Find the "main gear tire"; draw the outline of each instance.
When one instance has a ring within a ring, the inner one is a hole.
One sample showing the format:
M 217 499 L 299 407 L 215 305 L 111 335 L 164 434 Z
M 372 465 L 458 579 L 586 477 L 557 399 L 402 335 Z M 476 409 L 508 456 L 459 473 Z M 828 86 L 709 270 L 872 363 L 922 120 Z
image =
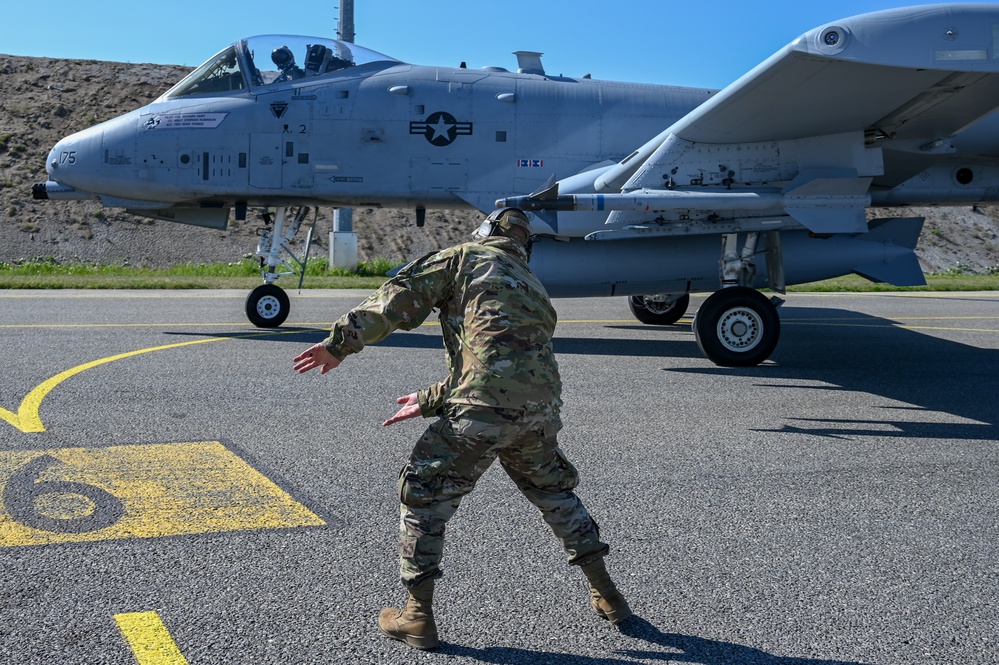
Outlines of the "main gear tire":
M 261 328 L 275 328 L 280 326 L 287 318 L 290 311 L 290 301 L 285 291 L 274 284 L 262 284 L 251 291 L 246 300 L 245 309 L 247 317 L 252 324 Z
M 774 305 L 758 291 L 745 287 L 728 287 L 714 293 L 705 301 L 696 314 L 692 326 L 698 346 L 705 357 L 721 367 L 750 367 L 758 365 L 770 357 L 778 342 L 780 334 L 780 320 Z
M 689 294 L 684 294 L 669 302 L 660 302 L 651 297 L 642 295 L 629 297 L 628 300 L 630 309 L 637 320 L 647 325 L 671 325 L 676 323 L 687 311 L 690 299 Z

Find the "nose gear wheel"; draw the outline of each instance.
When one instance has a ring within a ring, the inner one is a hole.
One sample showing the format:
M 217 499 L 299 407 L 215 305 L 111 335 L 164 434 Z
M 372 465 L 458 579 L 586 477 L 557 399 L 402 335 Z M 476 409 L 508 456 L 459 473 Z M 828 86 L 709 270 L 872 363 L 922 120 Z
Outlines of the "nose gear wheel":
M 247 298 L 245 307 L 246 315 L 252 324 L 261 328 L 277 328 L 286 320 L 290 310 L 290 301 L 285 291 L 274 284 L 262 284 L 251 291 Z

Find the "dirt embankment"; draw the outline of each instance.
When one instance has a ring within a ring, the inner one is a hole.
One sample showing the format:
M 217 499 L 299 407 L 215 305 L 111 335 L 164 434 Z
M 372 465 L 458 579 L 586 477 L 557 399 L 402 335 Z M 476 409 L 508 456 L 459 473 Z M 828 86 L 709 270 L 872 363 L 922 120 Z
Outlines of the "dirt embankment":
M 190 70 L 182 67 L 78 60 L 61 60 L 0 55 L 0 262 L 52 257 L 59 262 L 79 261 L 159 266 L 182 262 L 199 263 L 236 261 L 255 250 L 258 221 L 252 218 L 244 222 L 232 222 L 226 231 L 217 231 L 136 217 L 89 201 L 33 201 L 30 194 L 32 183 L 46 180 L 45 161 L 49 150 L 61 137 L 151 102 Z M 926 222 L 917 253 L 926 272 L 943 272 L 959 269 L 983 274 L 999 268 L 999 205 L 976 208 L 917 208 L 878 211 L 878 216 L 926 216 Z M 425 228 L 417 228 L 413 210 L 358 209 L 354 211 L 354 229 L 359 234 L 359 258 L 364 261 L 382 257 L 401 262 L 467 238 L 480 217 L 476 212 L 429 211 Z M 333 219 L 330 209 L 318 212 L 316 238 L 321 245 L 314 252 L 324 253 Z

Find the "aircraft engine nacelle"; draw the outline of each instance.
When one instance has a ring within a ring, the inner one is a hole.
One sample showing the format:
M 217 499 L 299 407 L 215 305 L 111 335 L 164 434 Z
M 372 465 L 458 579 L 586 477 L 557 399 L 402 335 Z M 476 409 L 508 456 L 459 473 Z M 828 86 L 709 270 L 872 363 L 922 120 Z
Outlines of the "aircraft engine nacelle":
M 999 200 L 999 167 L 975 162 L 936 164 L 925 169 L 917 175 L 889 190 L 876 190 L 872 192 L 872 203 L 877 206 L 893 206 L 918 204 L 930 200 L 938 203 L 958 205 L 963 204 L 987 203 Z

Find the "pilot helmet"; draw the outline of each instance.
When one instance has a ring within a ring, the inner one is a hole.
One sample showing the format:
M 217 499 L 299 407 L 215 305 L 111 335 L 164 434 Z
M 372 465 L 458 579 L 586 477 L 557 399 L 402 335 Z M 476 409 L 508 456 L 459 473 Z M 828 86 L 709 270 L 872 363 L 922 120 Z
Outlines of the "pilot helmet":
M 294 65 L 294 57 L 290 49 L 286 46 L 281 46 L 274 49 L 271 57 L 273 62 L 279 69 L 284 70 Z
M 493 212 L 483 221 L 474 234 L 477 239 L 497 235 L 508 237 L 520 241 L 525 247 L 529 247 L 532 234 L 531 223 L 524 212 L 516 208 L 504 208 Z

